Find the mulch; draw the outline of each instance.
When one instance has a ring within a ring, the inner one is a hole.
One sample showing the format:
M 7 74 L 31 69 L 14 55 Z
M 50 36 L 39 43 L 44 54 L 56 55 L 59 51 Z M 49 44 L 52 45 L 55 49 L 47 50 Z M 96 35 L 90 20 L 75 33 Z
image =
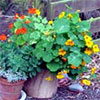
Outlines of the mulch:
M 58 90 L 56 94 L 50 99 L 43 99 L 29 98 L 25 99 L 28 100 L 100 100 L 100 86 L 98 80 L 95 80 L 94 84 L 90 86 L 84 86 L 84 91 L 80 93 L 72 92 L 67 89 L 67 87 L 62 87 L 58 88 Z M 11 18 L 4 17 L 0 17 L 0 34 L 4 33 L 8 35 L 9 37 L 10 32 L 8 28 L 8 24 L 11 22 L 13 22 L 13 19 Z
M 69 91 L 67 88 L 68 87 L 62 87 L 58 88 L 58 90 L 56 94 L 57 95 L 55 95 L 50 99 L 37 99 L 35 98 L 31 99 L 33 98 L 29 99 L 28 98 L 25 100 L 100 100 L 100 88 L 96 87 L 98 88 L 94 88 L 91 86 L 89 87 L 85 86 L 84 89 L 84 91 L 80 93 L 74 92 Z

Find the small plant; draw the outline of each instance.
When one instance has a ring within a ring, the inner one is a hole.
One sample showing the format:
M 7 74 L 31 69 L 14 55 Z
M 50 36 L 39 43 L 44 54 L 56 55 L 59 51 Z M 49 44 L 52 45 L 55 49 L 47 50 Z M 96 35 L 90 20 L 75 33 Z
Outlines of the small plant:
M 4 42 L 1 41 L 0 44 L 0 67 L 1 65 L 0 72 L 0 76 L 4 78 L 5 78 L 9 79 L 7 80 L 11 82 L 21 80 L 25 80 L 29 77 L 35 76 L 38 73 L 36 72 L 40 72 L 40 68 L 38 67 L 40 64 L 40 62 L 34 57 L 33 52 L 34 48 L 30 46 L 24 46 L 20 47 L 14 43 L 8 40 L 9 42 L 6 41 Z M 1 39 L 0 37 L 0 40 L 6 40 L 6 36 L 1 35 L 2 37 Z M 5 39 L 4 37 L 5 36 Z

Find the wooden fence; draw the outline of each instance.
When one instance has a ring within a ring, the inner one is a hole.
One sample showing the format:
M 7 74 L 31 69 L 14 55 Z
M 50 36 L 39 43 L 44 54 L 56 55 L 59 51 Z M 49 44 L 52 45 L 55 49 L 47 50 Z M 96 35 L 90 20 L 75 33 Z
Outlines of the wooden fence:
M 65 8 L 65 4 L 66 4 L 72 7 L 72 11 L 80 10 L 82 13 L 93 11 L 99 9 L 100 9 L 100 0 L 75 0 L 69 1 L 71 0 L 67 1 L 69 0 L 54 0 L 56 1 L 50 0 L 48 3 L 48 7 L 47 10 L 48 8 L 47 15 L 48 19 L 53 19 L 57 16 L 58 16 L 60 12 L 66 10 L 67 12 L 66 6 Z M 93 22 L 90 30 L 94 33 L 97 32 L 99 32 L 100 30 L 100 20 L 96 20 L 98 21 Z

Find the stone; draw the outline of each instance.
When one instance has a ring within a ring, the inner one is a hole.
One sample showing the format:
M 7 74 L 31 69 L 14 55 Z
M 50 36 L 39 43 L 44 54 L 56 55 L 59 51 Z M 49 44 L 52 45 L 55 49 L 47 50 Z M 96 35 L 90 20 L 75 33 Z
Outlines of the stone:
M 69 90 L 75 92 L 73 91 L 78 92 L 83 92 L 84 91 L 83 87 L 79 84 L 77 83 L 75 83 L 68 86 L 68 88 Z

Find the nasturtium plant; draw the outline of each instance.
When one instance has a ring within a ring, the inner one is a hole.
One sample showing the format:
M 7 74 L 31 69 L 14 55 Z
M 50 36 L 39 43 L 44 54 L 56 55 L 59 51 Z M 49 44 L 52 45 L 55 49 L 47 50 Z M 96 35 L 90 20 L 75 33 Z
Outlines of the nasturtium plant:
M 81 74 L 86 71 L 87 71 L 88 68 L 85 65 L 89 63 L 91 60 L 91 56 L 94 52 L 95 53 L 99 52 L 99 47 L 95 44 L 94 44 L 89 31 L 90 27 L 90 23 L 89 20 L 83 21 L 80 19 L 79 14 L 77 11 L 72 13 L 68 12 L 63 12 L 55 19 L 53 24 L 55 32 L 56 32 L 56 38 L 57 42 L 56 40 L 57 45 L 59 45 L 60 49 L 58 51 L 59 56 L 57 56 L 61 59 L 60 61 L 62 60 L 63 63 L 62 64 L 63 68 L 62 66 L 62 72 L 63 74 L 63 70 L 66 70 L 66 74 L 67 72 L 68 74 L 73 76 L 71 77 L 76 77 L 76 76 Z M 61 74 L 59 74 L 56 76 L 60 79 L 62 77 Z M 58 70 L 61 69 L 61 67 L 60 66 Z M 63 20 L 67 20 L 65 21 L 63 23 Z M 66 27 L 66 23 L 67 25 L 67 30 Z M 94 48 L 95 45 L 95 50 Z M 60 22 L 61 20 L 61 24 Z M 49 68 L 50 70 L 50 67 Z
M 9 28 L 11 29 L 12 35 L 10 38 L 11 40 L 19 46 L 30 46 L 34 47 L 33 51 L 33 55 L 35 56 L 37 60 L 42 61 L 43 64 L 45 64 L 46 68 L 50 71 L 55 73 L 60 72 L 61 72 L 60 74 L 58 73 L 57 78 L 62 79 L 60 78 L 64 78 L 64 77 L 61 73 L 68 73 L 70 77 L 71 76 L 75 78 L 76 76 L 81 74 L 87 70 L 86 66 L 85 65 L 90 62 L 92 53 L 96 53 L 99 52 L 99 48 L 98 45 L 94 44 L 92 40 L 91 35 L 89 31 L 90 27 L 90 23 L 89 20 L 83 21 L 80 19 L 79 14 L 76 10 L 76 12 L 61 12 L 61 13 L 58 17 L 53 20 L 48 21 L 47 19 L 40 16 L 40 12 L 35 8 L 28 9 L 29 15 L 25 16 L 26 15 L 19 16 L 17 13 L 15 16 L 16 22 L 15 20 L 14 24 L 10 24 Z

